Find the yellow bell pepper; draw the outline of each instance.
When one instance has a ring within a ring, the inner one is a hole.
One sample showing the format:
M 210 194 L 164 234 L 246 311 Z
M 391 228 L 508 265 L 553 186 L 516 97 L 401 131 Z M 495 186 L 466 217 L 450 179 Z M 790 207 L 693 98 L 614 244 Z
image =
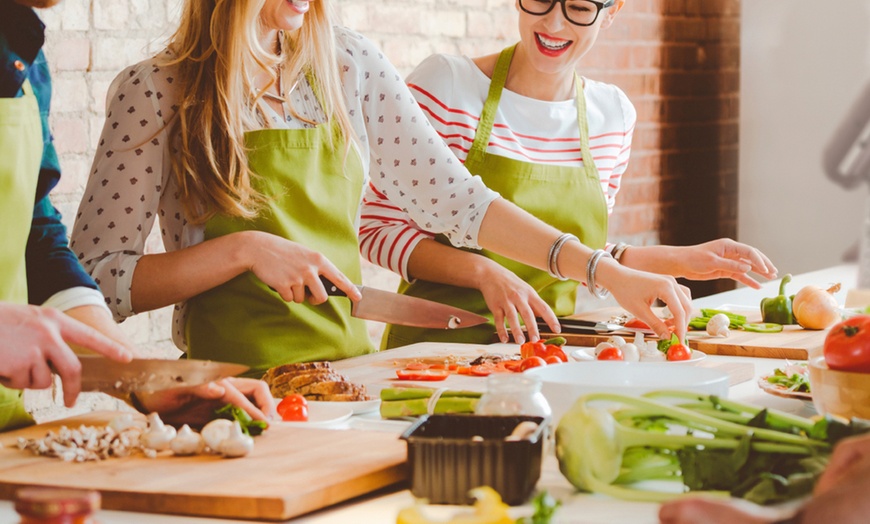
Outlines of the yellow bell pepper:
M 503 503 L 499 494 L 489 486 L 483 486 L 471 490 L 470 494 L 475 500 L 472 512 L 463 512 L 446 521 L 429 519 L 421 511 L 422 503 L 402 509 L 399 513 L 397 519 L 397 524 L 515 524 L 515 519 L 511 518 L 508 513 L 509 506 Z

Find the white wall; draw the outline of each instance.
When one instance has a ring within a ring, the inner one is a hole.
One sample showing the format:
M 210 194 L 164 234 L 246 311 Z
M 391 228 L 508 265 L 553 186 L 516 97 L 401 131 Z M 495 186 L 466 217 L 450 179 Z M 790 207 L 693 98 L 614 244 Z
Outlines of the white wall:
M 822 168 L 822 152 L 830 137 L 870 78 L 870 0 L 747 0 L 742 3 L 740 173 L 738 238 L 763 250 L 782 272 L 799 273 L 839 263 L 844 255 L 858 240 L 870 186 L 863 184 L 849 192 L 827 179 Z

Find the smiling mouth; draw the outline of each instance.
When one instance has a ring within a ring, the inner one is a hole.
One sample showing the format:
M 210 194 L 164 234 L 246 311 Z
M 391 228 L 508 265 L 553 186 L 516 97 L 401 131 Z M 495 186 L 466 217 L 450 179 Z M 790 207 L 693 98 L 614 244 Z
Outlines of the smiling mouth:
M 535 37 L 539 45 L 546 49 L 553 51 L 560 51 L 566 48 L 574 42 L 570 40 L 555 40 L 545 37 L 538 33 L 535 33 Z
M 292 5 L 295 10 L 300 13 L 305 13 L 309 10 L 310 6 L 310 2 L 307 0 L 287 0 L 288 3 Z

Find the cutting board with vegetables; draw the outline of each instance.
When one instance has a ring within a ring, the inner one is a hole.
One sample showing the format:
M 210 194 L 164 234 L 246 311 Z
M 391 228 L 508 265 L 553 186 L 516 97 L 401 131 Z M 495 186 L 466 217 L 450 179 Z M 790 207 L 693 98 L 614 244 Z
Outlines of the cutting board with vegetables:
M 757 333 L 731 329 L 728 337 L 711 337 L 701 331 L 690 331 L 688 337 L 689 347 L 710 354 L 802 360 L 821 351 L 828 330 L 806 330 L 796 325 L 784 326 L 783 331 L 778 333 Z M 607 339 L 611 335 L 605 334 L 586 334 L 569 333 L 560 335 L 567 339 L 569 345 L 592 346 Z M 569 318 L 599 321 L 607 321 L 616 316 L 626 314 L 621 308 L 608 308 L 575 315 Z M 748 317 L 748 322 L 760 322 L 760 311 L 757 318 Z M 552 336 L 547 333 L 541 336 Z
M 57 430 L 60 426 L 105 425 L 117 412 L 99 412 L 9 432 L 0 436 L 0 498 L 12 499 L 16 490 L 24 486 L 53 486 L 98 490 L 102 493 L 103 508 L 129 511 L 261 520 L 285 520 L 406 480 L 406 444 L 392 433 L 351 430 L 309 429 L 275 424 L 264 434 L 255 438 L 255 447 L 251 455 L 236 459 L 225 459 L 212 455 L 181 457 L 161 455 L 153 459 L 137 456 L 82 463 L 63 462 L 59 459 L 37 456 L 14 447 L 18 437 L 42 438 L 48 430 Z M 345 453 L 349 442 L 364 453 Z

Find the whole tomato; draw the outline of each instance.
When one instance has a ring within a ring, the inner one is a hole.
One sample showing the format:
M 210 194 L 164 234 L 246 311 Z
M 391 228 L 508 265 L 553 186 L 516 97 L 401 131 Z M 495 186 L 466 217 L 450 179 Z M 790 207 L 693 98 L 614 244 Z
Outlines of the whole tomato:
M 525 371 L 534 367 L 545 366 L 547 365 L 547 362 L 542 358 L 538 356 L 533 356 L 525 359 L 521 362 L 520 369 L 521 371 Z
M 677 361 L 690 360 L 692 355 L 690 350 L 683 344 L 673 344 L 668 348 L 666 356 L 668 361 Z
M 619 348 L 615 347 L 609 347 L 602 350 L 597 356 L 597 360 L 615 360 L 620 361 L 624 360 L 624 354 Z
M 284 421 L 308 421 L 308 406 L 307 401 L 301 394 L 292 394 L 287 396 L 277 405 L 276 409 L 278 413 Z
M 859 315 L 850 318 L 833 326 L 825 339 L 823 350 L 826 362 L 829 368 L 836 370 L 853 372 L 870 373 L 870 315 Z

